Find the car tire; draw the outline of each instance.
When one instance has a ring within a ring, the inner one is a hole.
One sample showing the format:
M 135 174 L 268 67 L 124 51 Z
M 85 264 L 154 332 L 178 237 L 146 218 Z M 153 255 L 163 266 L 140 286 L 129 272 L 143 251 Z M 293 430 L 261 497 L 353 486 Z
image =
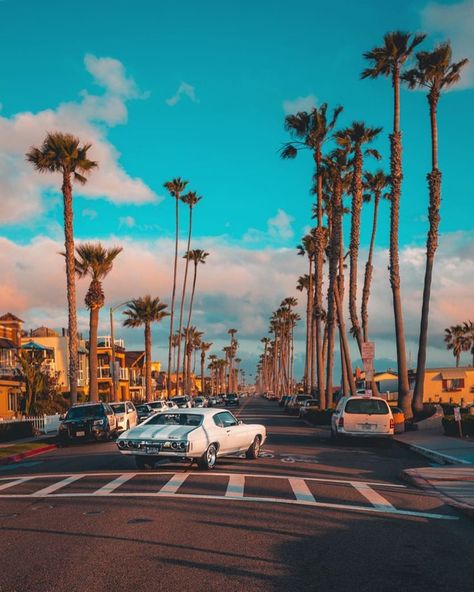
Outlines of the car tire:
M 261 441 L 259 436 L 256 436 L 253 441 L 251 445 L 246 452 L 245 455 L 247 459 L 257 459 L 259 455 Z
M 155 464 L 149 457 L 143 456 L 135 456 L 135 462 L 138 469 L 143 470 L 149 470 L 153 469 Z
M 202 470 L 212 470 L 215 466 L 217 458 L 217 449 L 214 444 L 210 444 L 203 456 L 198 459 L 197 462 L 198 468 Z

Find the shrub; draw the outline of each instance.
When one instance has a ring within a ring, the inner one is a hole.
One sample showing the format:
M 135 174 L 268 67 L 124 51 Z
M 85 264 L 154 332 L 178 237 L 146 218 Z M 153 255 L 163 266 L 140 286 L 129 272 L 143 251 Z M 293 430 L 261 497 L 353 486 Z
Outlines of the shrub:
M 454 415 L 450 415 L 443 417 L 442 422 L 445 434 L 449 436 L 459 436 L 459 430 L 458 423 L 454 419 Z M 463 436 L 467 436 L 474 437 L 474 415 L 470 415 L 464 414 L 461 419 L 461 427 Z
M 334 412 L 334 408 L 323 410 L 319 409 L 315 408 L 316 409 L 311 409 L 306 413 L 305 418 L 315 425 L 331 425 L 331 417 Z
M 30 437 L 34 435 L 32 422 L 24 421 L 19 421 L 17 422 L 0 422 L 0 442 L 5 442 L 25 438 Z

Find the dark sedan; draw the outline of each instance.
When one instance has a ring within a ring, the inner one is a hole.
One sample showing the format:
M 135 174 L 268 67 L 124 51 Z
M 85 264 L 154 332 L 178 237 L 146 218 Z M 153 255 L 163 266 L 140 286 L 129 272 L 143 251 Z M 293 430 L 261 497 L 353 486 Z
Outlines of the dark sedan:
M 231 406 L 238 406 L 240 405 L 239 398 L 236 394 L 227 394 L 224 399 L 224 403 L 226 407 Z
M 58 433 L 60 444 L 65 445 L 70 442 L 76 441 L 95 440 L 110 440 L 116 435 L 117 429 L 117 420 L 111 407 L 105 403 L 98 403 L 92 404 L 79 404 L 71 407 L 60 424 Z

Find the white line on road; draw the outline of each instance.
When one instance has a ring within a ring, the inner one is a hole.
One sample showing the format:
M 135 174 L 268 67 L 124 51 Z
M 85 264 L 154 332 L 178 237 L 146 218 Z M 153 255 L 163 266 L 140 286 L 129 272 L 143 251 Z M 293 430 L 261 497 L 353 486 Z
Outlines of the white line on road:
M 60 481 L 38 491 L 32 494 L 30 494 L 34 497 L 43 497 L 49 495 L 62 488 L 86 476 L 86 475 L 82 474 L 70 476 Z
M 125 483 L 134 477 L 137 473 L 129 473 L 121 475 L 115 479 L 105 485 L 99 489 L 95 491 L 93 495 L 106 495 L 111 493 Z
M 316 502 L 316 500 L 311 492 L 308 487 L 304 479 L 300 478 L 288 478 L 289 482 L 291 486 L 295 496 L 298 501 L 309 502 Z
M 387 511 L 396 511 L 393 505 L 387 500 L 377 492 L 373 489 L 366 483 L 356 482 L 351 482 L 351 485 L 369 501 L 374 507 L 379 509 L 383 509 Z
M 8 482 L 5 484 L 1 484 L 0 486 L 0 490 L 6 490 L 6 489 L 22 483 L 32 479 L 35 477 L 31 476 L 29 477 L 23 477 L 10 482 Z M 8 478 L 11 479 L 11 478 L 12 477 Z M 2 479 L 3 480 L 6 478 Z
M 171 495 L 175 494 L 181 485 L 182 485 L 189 475 L 189 473 L 174 473 L 167 483 L 156 493 L 153 495 Z
M 225 497 L 230 498 L 243 498 L 244 494 L 245 475 L 237 474 L 230 475 L 225 496 Z

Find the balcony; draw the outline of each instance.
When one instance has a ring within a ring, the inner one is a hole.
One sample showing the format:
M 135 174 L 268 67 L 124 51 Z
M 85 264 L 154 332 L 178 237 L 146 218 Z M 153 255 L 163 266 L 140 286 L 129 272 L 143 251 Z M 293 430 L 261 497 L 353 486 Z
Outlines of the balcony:
M 97 379 L 111 379 L 112 375 L 110 366 L 99 366 L 97 369 Z M 129 369 L 120 367 L 119 370 L 119 380 L 125 381 L 129 381 Z
M 112 345 L 112 341 L 111 336 L 99 336 L 97 339 L 97 343 L 98 347 L 107 348 L 107 349 L 111 349 Z M 114 339 L 115 347 L 125 349 L 124 339 Z
M 16 366 L 10 365 L 0 365 L 0 378 L 7 379 L 14 379 L 16 376 Z

